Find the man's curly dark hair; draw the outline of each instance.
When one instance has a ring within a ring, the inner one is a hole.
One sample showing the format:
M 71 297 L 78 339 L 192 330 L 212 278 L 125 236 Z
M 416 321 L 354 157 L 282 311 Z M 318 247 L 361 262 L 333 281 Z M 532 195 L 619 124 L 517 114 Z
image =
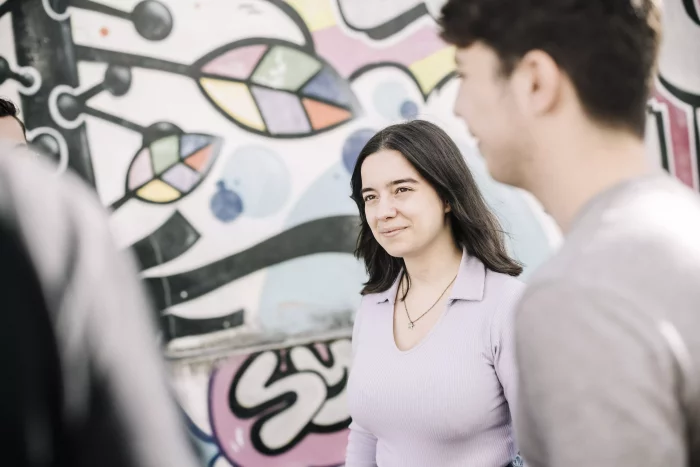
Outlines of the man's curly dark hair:
M 661 34 L 661 16 L 659 0 L 449 0 L 443 8 L 440 20 L 442 38 L 461 49 L 478 42 L 485 44 L 494 50 L 501 60 L 503 74 L 508 77 L 520 59 L 532 49 L 547 52 L 573 83 L 583 106 L 591 118 L 605 124 L 629 129 L 639 136 L 643 136 L 646 119 L 646 105 L 652 89 Z

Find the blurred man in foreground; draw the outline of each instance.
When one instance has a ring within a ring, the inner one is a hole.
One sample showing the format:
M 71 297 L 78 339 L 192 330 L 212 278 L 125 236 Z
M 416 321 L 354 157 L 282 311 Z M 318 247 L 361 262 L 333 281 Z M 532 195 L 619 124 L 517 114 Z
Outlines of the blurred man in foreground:
M 105 215 L 93 192 L 74 175 L 54 176 L 47 162 L 34 157 L 23 157 L 27 149 L 13 147 L 14 143 L 0 142 L 0 296 L 3 300 L 2 315 L 4 335 L 0 342 L 4 381 L 0 401 L 0 441 L 3 464 L 15 466 L 190 467 L 196 465 L 179 414 L 166 385 L 166 371 L 157 346 L 151 311 L 138 281 L 132 258 L 118 251 L 113 243 Z
M 491 174 L 498 180 L 533 192 L 567 236 L 561 250 L 531 278 L 516 317 L 517 356 L 519 367 L 519 394 L 515 421 L 517 438 L 526 462 L 533 467 L 602 467 L 643 466 L 676 467 L 700 464 L 700 218 L 700 198 L 674 179 L 647 166 L 644 143 L 646 104 L 652 88 L 661 34 L 660 2 L 652 0 L 449 0 L 442 11 L 443 38 L 456 46 L 457 69 L 462 78 L 455 109 L 477 139 Z
M 7 144 L 26 144 L 26 131 L 24 123 L 19 118 L 19 111 L 15 104 L 8 100 L 0 97 L 0 141 L 3 141 Z

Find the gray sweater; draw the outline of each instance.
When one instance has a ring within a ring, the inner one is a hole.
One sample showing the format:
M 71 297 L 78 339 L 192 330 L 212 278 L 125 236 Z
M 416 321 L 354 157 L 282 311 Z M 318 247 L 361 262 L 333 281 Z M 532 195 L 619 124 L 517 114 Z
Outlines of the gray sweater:
M 627 182 L 598 196 L 580 212 L 561 250 L 533 276 L 516 314 L 516 352 L 520 378 L 518 406 L 515 419 L 517 439 L 526 462 L 533 467 L 624 467 L 628 466 L 673 467 L 700 465 L 700 197 L 666 175 L 653 175 Z
M 191 467 L 197 465 L 179 413 L 167 385 L 165 368 L 157 344 L 152 311 L 138 282 L 137 271 L 130 255 L 118 251 L 113 242 L 105 214 L 94 193 L 74 175 L 53 176 L 52 167 L 34 160 L 22 150 L 9 151 L 0 147 L 0 220 L 17 230 L 36 270 L 56 336 L 65 394 L 63 405 L 65 446 L 73 466 L 157 467 Z

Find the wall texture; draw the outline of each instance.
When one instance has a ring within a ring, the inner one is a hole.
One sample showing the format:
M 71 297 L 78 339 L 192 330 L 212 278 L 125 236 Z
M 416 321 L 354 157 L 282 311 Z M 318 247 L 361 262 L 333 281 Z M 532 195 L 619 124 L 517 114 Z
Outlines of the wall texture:
M 74 169 L 93 185 L 105 206 L 111 208 L 114 234 L 121 246 L 134 248 L 155 303 L 173 370 L 173 381 L 207 466 L 334 466 L 342 464 L 348 419 L 344 396 L 350 357 L 350 329 L 365 271 L 352 256 L 357 228 L 356 208 L 349 198 L 349 175 L 361 146 L 379 127 L 419 116 L 439 123 L 455 137 L 486 196 L 510 234 L 509 248 L 527 266 L 525 276 L 546 258 L 559 237 L 530 195 L 492 182 L 462 127 L 450 113 L 456 90 L 451 49 L 437 38 L 435 20 L 441 0 L 95 0 L 6 0 L 0 4 L 0 94 L 20 103 L 32 143 L 58 162 L 58 171 Z M 698 190 L 700 78 L 700 8 L 696 0 L 668 0 L 667 30 L 657 94 L 649 103 L 649 157 Z

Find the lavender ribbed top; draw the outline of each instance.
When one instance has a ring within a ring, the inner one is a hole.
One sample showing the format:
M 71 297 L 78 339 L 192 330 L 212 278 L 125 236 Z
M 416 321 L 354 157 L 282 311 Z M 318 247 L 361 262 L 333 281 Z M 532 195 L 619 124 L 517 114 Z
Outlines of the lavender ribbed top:
M 348 384 L 348 404 L 353 421 L 350 428 L 346 467 L 503 467 L 513 461 L 517 454 L 513 436 L 510 405 L 514 405 L 517 379 L 513 349 L 513 311 L 525 285 L 518 279 L 486 269 L 481 261 L 464 253 L 458 274 L 443 314 L 426 337 L 410 350 L 400 351 L 396 346 L 393 335 L 393 311 L 398 281 L 386 292 L 364 296 L 356 317 L 353 335 L 353 364 Z

